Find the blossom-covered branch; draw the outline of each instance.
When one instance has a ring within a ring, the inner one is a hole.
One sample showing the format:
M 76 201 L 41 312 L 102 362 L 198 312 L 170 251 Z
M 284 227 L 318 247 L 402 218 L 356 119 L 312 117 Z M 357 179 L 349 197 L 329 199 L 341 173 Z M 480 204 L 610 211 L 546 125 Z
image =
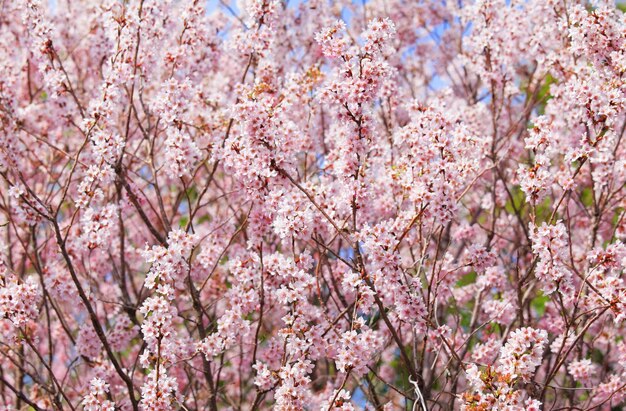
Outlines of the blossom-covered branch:
M 477 0 L 466 2 L 384 0 L 354 1 L 225 0 L 25 0 L 0 3 L 0 409 L 69 410 L 467 410 L 614 410 L 626 402 L 626 16 L 623 5 L 608 1 Z

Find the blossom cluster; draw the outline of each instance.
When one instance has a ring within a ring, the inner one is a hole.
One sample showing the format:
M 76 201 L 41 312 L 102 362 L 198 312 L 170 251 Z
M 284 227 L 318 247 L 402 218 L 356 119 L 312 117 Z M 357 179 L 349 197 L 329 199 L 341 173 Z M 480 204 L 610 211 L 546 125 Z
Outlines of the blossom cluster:
M 2 1 L 0 29 L 0 409 L 113 411 L 184 410 L 346 410 L 615 410 L 626 405 L 626 8 L 610 0 L 472 0 L 466 1 L 346 0 L 53 0 Z

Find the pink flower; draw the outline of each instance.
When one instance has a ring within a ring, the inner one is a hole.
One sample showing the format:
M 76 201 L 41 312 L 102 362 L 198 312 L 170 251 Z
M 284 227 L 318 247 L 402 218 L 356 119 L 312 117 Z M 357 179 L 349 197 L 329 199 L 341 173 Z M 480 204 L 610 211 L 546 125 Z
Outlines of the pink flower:
M 37 318 L 38 314 L 38 301 L 40 294 L 40 290 L 36 280 L 32 277 L 28 277 L 25 282 L 21 282 L 16 278 L 8 273 L 4 267 L 0 265 L 0 318 L 7 319 L 16 327 L 20 327 Z
M 523 379 L 525 381 L 529 380 L 537 367 L 541 364 L 543 351 L 547 341 L 547 332 L 543 330 L 538 330 L 528 327 L 521 328 L 511 333 L 506 343 L 501 350 L 499 362 L 500 364 L 499 368 L 500 372 Z
M 96 377 L 91 380 L 89 385 L 90 389 L 88 394 L 83 401 L 85 411 L 114 411 L 116 408 L 115 403 L 107 399 L 105 399 L 110 390 L 110 385 L 101 379 Z
M 576 380 L 585 383 L 589 383 L 594 376 L 597 367 L 588 359 L 583 359 L 583 360 L 571 362 L 568 367 L 568 371 L 572 376 Z

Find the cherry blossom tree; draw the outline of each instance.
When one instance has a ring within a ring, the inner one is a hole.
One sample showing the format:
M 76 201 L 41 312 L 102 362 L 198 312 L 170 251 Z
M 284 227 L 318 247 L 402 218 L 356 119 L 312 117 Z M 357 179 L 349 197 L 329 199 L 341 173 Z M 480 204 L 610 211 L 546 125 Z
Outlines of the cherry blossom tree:
M 478 0 L 474 1 L 344 0 L 210 0 L 5 0 L 0 3 L 0 404 L 2 410 L 472 410 L 615 410 L 626 404 L 626 16 L 621 5 L 602 0 Z

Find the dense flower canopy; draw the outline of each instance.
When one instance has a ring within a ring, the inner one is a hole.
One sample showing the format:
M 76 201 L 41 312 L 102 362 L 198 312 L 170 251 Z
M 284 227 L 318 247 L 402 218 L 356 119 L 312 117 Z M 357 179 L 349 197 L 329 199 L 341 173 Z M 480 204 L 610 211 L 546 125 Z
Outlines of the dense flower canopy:
M 626 17 L 614 1 L 518 0 L 337 0 L 211 0 L 0 0 L 0 408 L 4 410 L 266 410 L 612 410 L 626 402 Z

